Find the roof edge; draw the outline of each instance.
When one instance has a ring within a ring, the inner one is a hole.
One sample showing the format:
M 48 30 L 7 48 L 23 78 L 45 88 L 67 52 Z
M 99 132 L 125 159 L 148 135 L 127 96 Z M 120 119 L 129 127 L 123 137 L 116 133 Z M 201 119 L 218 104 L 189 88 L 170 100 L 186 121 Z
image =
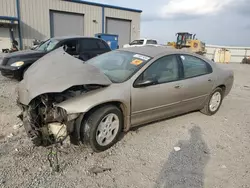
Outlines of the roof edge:
M 90 5 L 103 7 L 108 8 L 112 8 L 122 10 L 134 12 L 142 13 L 142 10 L 128 8 L 117 6 L 110 5 L 106 4 L 91 2 L 83 0 L 62 0 L 65 1 L 84 4 Z

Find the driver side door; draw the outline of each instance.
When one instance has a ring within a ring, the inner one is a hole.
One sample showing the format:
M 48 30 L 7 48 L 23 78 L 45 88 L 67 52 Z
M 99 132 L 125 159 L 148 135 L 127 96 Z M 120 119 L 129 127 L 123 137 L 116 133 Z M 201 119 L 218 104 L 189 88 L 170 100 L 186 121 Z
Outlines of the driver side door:
M 131 89 L 131 125 L 134 126 L 150 122 L 161 119 L 181 113 L 181 97 L 180 93 L 181 83 L 180 79 L 181 75 L 180 62 L 176 55 L 168 55 L 158 59 L 149 66 L 136 80 L 133 85 Z M 146 82 L 150 79 L 154 79 L 156 82 L 146 86 L 138 86 L 138 83 Z
M 63 46 L 67 53 L 77 58 L 79 57 L 79 44 L 77 39 L 69 39 L 64 41 L 59 45 L 62 46 Z

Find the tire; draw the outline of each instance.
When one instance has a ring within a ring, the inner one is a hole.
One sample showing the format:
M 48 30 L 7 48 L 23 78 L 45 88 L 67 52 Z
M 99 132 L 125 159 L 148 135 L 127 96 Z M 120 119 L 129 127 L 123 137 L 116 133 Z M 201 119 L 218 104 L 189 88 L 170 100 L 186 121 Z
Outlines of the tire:
M 81 136 L 82 141 L 94 151 L 96 152 L 100 152 L 108 149 L 114 145 L 118 140 L 120 135 L 121 135 L 123 124 L 123 115 L 120 109 L 113 105 L 108 105 L 101 107 L 92 112 L 91 113 L 82 123 L 81 130 Z M 106 121 L 108 121 L 106 117 L 110 117 L 114 123 L 109 125 L 107 125 Z M 105 135 L 106 133 L 106 138 L 102 138 L 103 136 L 101 135 Z M 112 128 L 112 124 L 113 126 L 118 128 Z M 104 126 L 105 132 L 102 129 Z M 102 125 L 99 124 L 102 122 Z
M 205 105 L 201 111 L 203 114 L 211 116 L 212 115 L 213 115 L 219 110 L 223 100 L 223 90 L 220 88 L 216 88 L 209 97 L 208 100 L 207 100 Z M 210 103 L 211 105 L 211 101 L 214 95 L 215 96 L 217 94 L 221 95 L 220 96 L 220 102 L 219 102 L 217 107 L 213 109 L 211 108 Z

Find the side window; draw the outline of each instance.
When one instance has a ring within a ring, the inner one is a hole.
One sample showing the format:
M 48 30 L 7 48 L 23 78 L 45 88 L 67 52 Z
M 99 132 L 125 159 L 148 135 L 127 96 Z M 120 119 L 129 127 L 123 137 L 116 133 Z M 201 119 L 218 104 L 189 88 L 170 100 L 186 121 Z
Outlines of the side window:
M 100 40 L 90 39 L 85 38 L 87 39 L 82 39 L 80 42 L 80 51 L 82 52 L 86 51 L 95 50 L 99 49 L 99 47 L 97 43 L 97 41 L 98 41 Z
M 61 45 L 66 47 L 66 52 L 70 54 L 71 55 L 76 55 L 77 53 L 77 47 L 78 43 L 77 40 L 73 39 L 74 40 L 68 40 L 62 43 L 63 44 Z
M 174 55 L 170 55 L 161 58 L 157 60 L 146 69 L 139 78 L 139 81 L 146 81 L 150 79 L 154 79 L 159 84 L 168 82 L 175 81 L 179 79 L 179 69 L 177 57 Z
M 102 40 L 97 40 L 97 42 L 99 49 L 107 49 L 107 46 L 103 43 L 105 42 L 100 41 Z
M 180 56 L 183 63 L 184 73 L 184 78 L 189 78 L 203 75 L 208 74 L 212 72 L 210 65 L 204 61 L 196 57 L 188 55 L 182 55 Z
M 146 44 L 157 44 L 157 41 L 155 40 L 147 40 Z
M 134 41 L 129 44 L 131 45 L 143 45 L 144 41 L 145 40 L 134 40 Z

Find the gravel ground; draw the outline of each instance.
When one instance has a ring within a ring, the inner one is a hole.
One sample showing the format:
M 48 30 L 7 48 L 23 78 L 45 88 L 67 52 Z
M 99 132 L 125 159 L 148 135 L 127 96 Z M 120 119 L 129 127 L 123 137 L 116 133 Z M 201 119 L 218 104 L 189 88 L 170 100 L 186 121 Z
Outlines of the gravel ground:
M 48 149 L 40 147 L 33 147 L 25 134 L 24 129 L 16 117 L 20 111 L 15 104 L 15 88 L 18 83 L 0 76 L 0 187 L 22 188 L 33 187 L 58 187 L 123 188 L 127 187 L 136 188 L 186 187 L 193 188 L 250 188 L 250 164 L 249 159 L 250 149 L 249 145 L 250 139 L 250 66 L 246 65 L 232 64 L 228 67 L 235 69 L 235 84 L 229 96 L 225 99 L 221 108 L 217 114 L 211 117 L 206 116 L 198 112 L 192 113 L 145 126 L 126 134 L 120 142 L 109 150 L 102 153 L 89 153 L 84 147 L 68 146 L 58 153 L 61 171 L 57 173 L 52 171 L 47 160 Z M 96 175 L 91 172 L 93 167 L 109 168 L 109 170 Z

